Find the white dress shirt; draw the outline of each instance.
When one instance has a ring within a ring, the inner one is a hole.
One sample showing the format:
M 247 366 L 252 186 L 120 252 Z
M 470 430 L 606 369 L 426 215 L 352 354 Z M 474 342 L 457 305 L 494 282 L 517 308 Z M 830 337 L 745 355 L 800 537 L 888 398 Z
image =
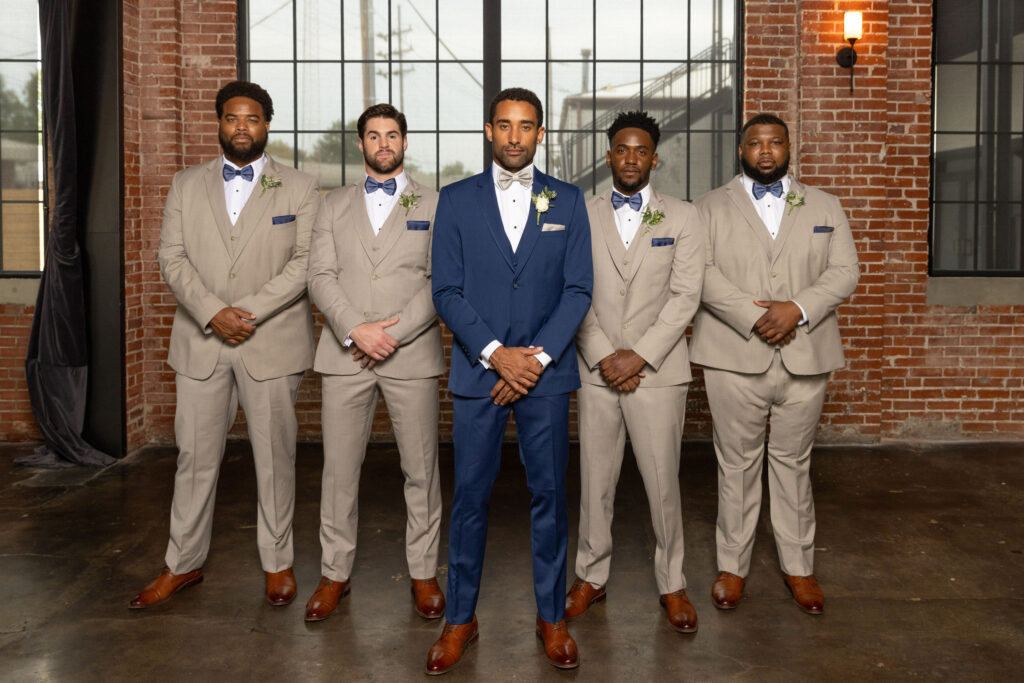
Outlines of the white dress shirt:
M 512 182 L 508 189 L 502 189 L 497 182 L 500 167 L 496 163 L 492 163 L 492 174 L 498 207 L 505 233 L 509 240 L 513 253 L 517 250 L 527 223 L 531 216 L 532 202 L 532 188 L 525 187 L 517 182 Z M 490 364 L 489 360 L 494 350 L 503 345 L 496 338 L 484 348 L 478 359 L 485 368 L 490 369 Z M 542 351 L 535 356 L 545 369 L 552 360 L 548 354 Z M 533 171 L 534 167 L 530 165 L 520 170 L 528 170 Z
M 364 184 L 364 197 L 367 214 L 375 235 L 379 234 L 380 230 L 409 183 L 408 177 L 403 170 L 395 179 L 396 183 L 396 192 L 392 195 L 386 194 L 382 189 L 378 189 L 372 193 L 366 193 Z
M 782 185 L 782 197 L 776 197 L 767 191 L 758 201 L 753 194 L 753 185 L 755 181 L 745 174 L 742 174 L 741 179 L 743 186 L 755 209 L 773 240 L 777 237 L 786 206 L 785 198 L 789 192 L 792 180 L 788 174 L 781 179 Z M 798 325 L 802 325 L 807 323 L 806 313 L 801 305 L 794 300 L 795 304 L 800 308 L 802 315 Z
M 235 176 L 231 181 L 224 181 L 225 198 L 229 219 L 232 225 L 235 224 L 241 212 L 256 186 L 260 185 L 260 179 L 264 168 L 267 162 L 267 158 L 265 154 L 249 164 L 253 170 L 253 181 L 248 181 L 240 176 Z M 223 163 L 231 168 L 239 170 L 243 168 L 229 161 L 222 155 Z
M 640 226 L 645 211 L 649 203 L 651 195 L 651 188 L 648 183 L 639 193 L 642 199 L 642 203 L 639 211 L 633 210 L 627 202 L 614 211 L 616 226 L 621 239 L 625 247 L 629 248 Z

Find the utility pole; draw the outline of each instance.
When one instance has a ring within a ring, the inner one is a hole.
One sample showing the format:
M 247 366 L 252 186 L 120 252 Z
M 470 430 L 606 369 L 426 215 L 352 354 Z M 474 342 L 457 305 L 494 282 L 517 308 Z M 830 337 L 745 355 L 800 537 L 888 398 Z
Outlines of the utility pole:
M 361 41 L 363 93 L 363 106 L 364 110 L 376 102 L 375 89 L 375 84 L 372 61 L 373 57 L 373 4 L 372 0 L 360 0 L 361 35 Z
M 391 76 L 398 79 L 399 89 L 399 110 L 404 113 L 405 109 L 404 102 L 404 74 L 414 71 L 414 66 L 406 66 L 396 70 L 392 67 L 395 61 L 400 61 L 406 52 L 410 52 L 413 48 L 404 48 L 402 44 L 402 35 L 411 31 L 411 27 L 402 27 L 401 10 L 403 6 L 399 4 L 396 9 L 397 17 L 396 28 L 389 34 L 377 34 L 381 39 L 388 40 L 390 36 L 394 36 L 397 46 L 391 53 L 389 61 L 392 66 Z M 388 76 L 388 72 L 378 71 L 378 75 Z M 378 53 L 382 57 L 388 58 L 388 54 Z

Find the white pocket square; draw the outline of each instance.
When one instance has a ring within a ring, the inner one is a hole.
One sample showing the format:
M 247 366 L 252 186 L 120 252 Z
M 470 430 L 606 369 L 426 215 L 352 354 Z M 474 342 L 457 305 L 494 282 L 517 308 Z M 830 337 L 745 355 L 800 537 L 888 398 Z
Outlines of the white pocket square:
M 544 223 L 542 227 L 542 232 L 565 231 L 565 225 L 561 224 Z

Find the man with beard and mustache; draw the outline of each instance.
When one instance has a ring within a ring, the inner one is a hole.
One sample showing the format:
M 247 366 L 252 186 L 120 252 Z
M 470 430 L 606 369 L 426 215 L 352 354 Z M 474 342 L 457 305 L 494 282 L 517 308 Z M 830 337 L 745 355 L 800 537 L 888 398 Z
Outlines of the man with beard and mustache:
M 534 591 L 537 608 L 536 629 L 551 663 L 560 669 L 578 666 L 577 646 L 564 625 L 564 602 L 567 541 L 566 472 L 568 457 L 568 410 L 570 393 L 580 386 L 573 336 L 590 306 L 592 283 L 590 231 L 581 190 L 540 172 L 532 164 L 537 145 L 543 140 L 542 105 L 533 91 L 510 87 L 493 98 L 485 131 L 492 145 L 494 164 L 482 173 L 445 187 L 439 198 L 432 253 L 434 302 L 439 314 L 454 335 L 448 387 L 453 396 L 454 490 L 450 522 L 447 624 L 428 654 L 427 674 L 443 674 L 459 661 L 467 645 L 477 637 L 476 607 L 483 564 L 490 494 L 499 471 L 503 438 L 510 413 L 514 413 L 520 454 L 531 496 L 530 509 Z
M 177 591 L 203 580 L 202 568 L 209 549 L 216 485 L 227 436 L 240 403 L 246 415 L 255 466 L 258 492 L 257 541 L 266 584 L 266 599 L 273 605 L 287 605 L 295 596 L 292 531 L 297 423 L 294 406 L 301 377 L 313 360 L 312 319 L 305 285 L 310 234 L 320 204 L 316 179 L 276 162 L 264 153 L 274 106 L 268 93 L 256 84 L 238 81 L 227 84 L 218 92 L 215 103 L 223 156 L 176 173 L 166 201 L 158 255 L 161 272 L 178 303 L 171 333 L 168 362 L 176 373 L 175 439 L 179 448 L 165 570 L 130 602 L 130 608 L 145 608 L 169 599 Z
M 813 573 L 815 519 L 809 474 L 811 451 L 826 392 L 827 375 L 845 364 L 835 309 L 854 292 L 860 275 L 857 254 L 848 222 L 838 199 L 788 176 L 790 144 L 787 125 L 776 116 L 759 113 L 742 126 L 738 151 L 743 174 L 697 200 L 708 227 L 707 262 L 700 309 L 695 317 L 690 359 L 703 366 L 718 466 L 717 564 L 720 572 L 712 588 L 713 603 L 720 609 L 734 609 L 742 598 L 760 509 L 763 462 L 767 451 L 771 519 L 780 564 L 795 601 L 808 614 L 822 614 L 824 597 Z M 766 423 L 770 416 L 772 430 L 765 446 Z
M 416 613 L 429 620 L 442 616 L 445 601 L 436 579 L 442 504 L 437 463 L 438 379 L 444 368 L 441 332 L 431 297 L 429 252 L 437 193 L 411 179 L 403 169 L 407 127 L 405 116 L 388 103 L 370 106 L 358 119 L 359 147 L 364 156 L 366 176 L 359 183 L 333 190 L 326 196 L 313 231 L 308 281 L 310 296 L 325 318 L 313 368 L 322 375 L 322 411 L 324 462 L 321 501 L 322 580 L 306 606 L 306 621 L 326 620 L 349 590 L 356 547 L 359 477 L 379 395 L 383 396 L 390 414 L 405 479 L 404 491 L 407 508 L 406 555 Z
M 592 306 L 575 337 L 582 385 L 578 393 L 581 493 L 578 550 L 576 558 L 576 579 L 566 598 L 566 616 L 571 619 L 583 613 L 591 604 L 605 598 L 611 563 L 613 505 L 628 431 L 632 448 L 647 494 L 655 540 L 654 567 L 660 601 L 673 628 L 684 633 L 697 632 L 697 614 L 686 594 L 683 570 L 684 546 L 679 469 L 687 393 L 691 375 L 684 333 L 699 305 L 705 258 L 705 234 L 698 211 L 689 203 L 657 193 L 648 182 L 658 162 L 656 147 L 661 133 L 655 120 L 644 111 L 619 113 L 609 129 L 606 162 L 612 173 L 613 187 L 586 202 L 591 225 L 595 282 Z

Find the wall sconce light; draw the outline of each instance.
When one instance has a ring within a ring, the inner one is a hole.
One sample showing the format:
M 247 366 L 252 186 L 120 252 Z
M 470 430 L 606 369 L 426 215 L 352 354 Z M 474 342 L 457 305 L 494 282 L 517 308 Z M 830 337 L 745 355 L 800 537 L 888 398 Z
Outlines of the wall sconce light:
M 840 49 L 837 53 L 836 58 L 837 62 L 841 67 L 850 69 L 850 91 L 852 94 L 854 81 L 853 67 L 857 60 L 857 55 L 854 49 L 854 43 L 862 37 L 862 12 L 856 11 L 849 11 L 844 13 L 844 39 L 849 42 L 850 46 Z

